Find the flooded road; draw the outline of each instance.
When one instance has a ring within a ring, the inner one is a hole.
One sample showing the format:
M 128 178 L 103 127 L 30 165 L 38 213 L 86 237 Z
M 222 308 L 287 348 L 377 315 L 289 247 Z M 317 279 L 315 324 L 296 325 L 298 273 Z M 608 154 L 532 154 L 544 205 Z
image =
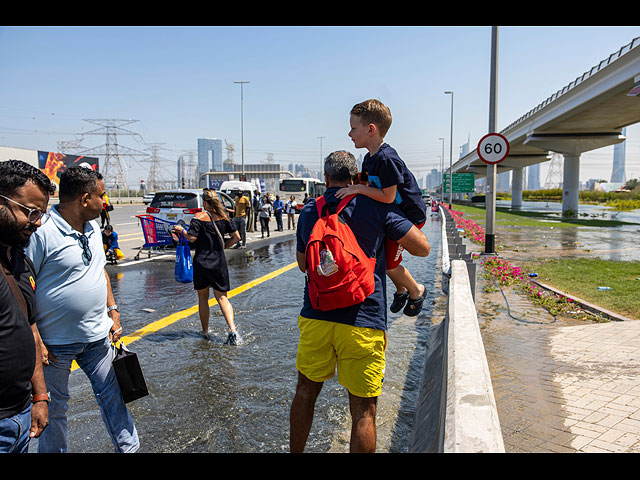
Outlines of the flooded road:
M 287 240 L 233 256 L 229 261 L 231 288 L 243 286 L 242 291 L 231 298 L 242 343 L 236 347 L 224 345 L 226 326 L 217 304 L 211 308 L 210 341 L 199 336 L 200 324 L 196 311 L 177 320 L 171 315 L 197 306 L 197 296 L 191 284 L 179 284 L 174 279 L 174 262 L 171 256 L 126 266 L 108 267 L 114 294 L 120 308 L 125 337 L 142 327 L 164 319 L 165 326 L 129 344 L 129 349 L 137 353 L 151 394 L 129 404 L 141 441 L 140 452 L 171 453 L 219 452 L 223 453 L 288 452 L 289 432 L 289 410 L 297 379 L 295 364 L 298 336 L 297 318 L 302 301 L 304 276 L 296 266 L 255 286 L 246 284 L 295 262 L 295 240 Z M 414 318 L 389 313 L 386 381 L 378 405 L 378 452 L 405 452 L 408 448 L 423 364 L 424 348 L 421 340 L 432 324 L 443 320 L 445 306 L 440 281 L 440 221 L 428 221 L 423 229 L 432 244 L 431 255 L 424 260 L 405 254 L 405 265 L 417 280 L 425 284 L 429 292 L 422 314 Z M 113 452 L 86 376 L 77 369 L 71 375 L 68 420 L 69 452 Z M 348 452 L 350 421 L 346 391 L 335 378 L 326 382 L 320 395 L 306 452 Z M 389 281 L 386 292 L 390 302 L 394 289 Z

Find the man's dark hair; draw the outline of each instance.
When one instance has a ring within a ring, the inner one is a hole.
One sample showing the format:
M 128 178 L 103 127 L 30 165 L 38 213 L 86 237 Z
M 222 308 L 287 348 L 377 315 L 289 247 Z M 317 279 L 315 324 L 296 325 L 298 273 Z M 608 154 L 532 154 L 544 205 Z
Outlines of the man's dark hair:
M 28 181 L 30 181 L 39 187 L 48 195 L 52 195 L 56 189 L 56 185 L 39 169 L 23 161 L 10 159 L 6 161 L 0 162 L 0 194 L 4 195 L 9 197 L 15 193 L 17 189 L 21 187 Z
M 354 156 L 350 152 L 344 151 L 336 151 L 327 156 L 324 163 L 324 172 L 332 181 L 341 182 L 351 180 L 357 176 L 358 172 L 358 167 Z
M 60 176 L 60 187 L 59 196 L 60 202 L 73 201 L 85 193 L 93 194 L 97 187 L 97 181 L 103 178 L 101 174 L 93 169 L 81 166 L 72 166 L 65 170 Z

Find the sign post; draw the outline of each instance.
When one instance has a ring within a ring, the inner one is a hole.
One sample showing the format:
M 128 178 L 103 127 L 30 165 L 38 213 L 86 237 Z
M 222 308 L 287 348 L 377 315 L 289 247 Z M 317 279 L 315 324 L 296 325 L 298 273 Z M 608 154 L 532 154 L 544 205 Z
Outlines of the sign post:
M 478 144 L 477 151 L 478 155 L 483 162 L 487 164 L 487 180 L 485 197 L 486 199 L 486 220 L 485 243 L 485 254 L 495 254 L 495 223 L 496 181 L 497 165 L 505 159 L 509 152 L 509 144 L 506 138 L 500 134 L 496 133 L 489 133 L 480 140 Z
M 508 152 L 508 143 L 504 138 L 507 147 L 503 153 L 502 144 L 497 142 L 500 136 L 495 137 L 491 134 L 496 131 L 497 115 L 497 90 L 498 58 L 498 26 L 493 26 L 491 30 L 491 52 L 489 106 L 489 122 L 488 127 L 489 135 L 485 136 L 478 144 L 478 154 L 482 161 L 487 163 L 486 186 L 485 198 L 486 202 L 485 254 L 495 254 L 495 224 L 496 180 L 497 164 L 507 156 Z M 501 150 L 497 155 L 496 150 Z

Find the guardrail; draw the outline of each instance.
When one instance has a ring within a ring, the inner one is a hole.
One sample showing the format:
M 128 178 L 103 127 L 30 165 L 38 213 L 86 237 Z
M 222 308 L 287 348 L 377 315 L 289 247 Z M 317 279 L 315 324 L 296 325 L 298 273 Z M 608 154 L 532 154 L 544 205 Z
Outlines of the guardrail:
M 630 43 L 625 45 L 615 52 L 611 54 L 589 70 L 585 72 L 574 80 L 550 96 L 538 105 L 502 130 L 502 133 L 506 132 L 517 124 L 528 118 L 544 107 L 569 91 L 622 56 L 640 45 L 640 37 L 635 37 Z
M 478 323 L 475 305 L 475 263 L 456 246 L 451 250 L 447 229 L 451 230 L 452 220 L 448 211 L 440 207 L 440 214 L 442 222 L 442 259 L 443 291 L 448 294 L 447 312 L 444 320 L 431 328 L 426 350 L 423 377 L 416 410 L 416 415 L 410 448 L 410 452 L 476 453 L 485 452 L 504 453 L 504 445 L 488 366 Z

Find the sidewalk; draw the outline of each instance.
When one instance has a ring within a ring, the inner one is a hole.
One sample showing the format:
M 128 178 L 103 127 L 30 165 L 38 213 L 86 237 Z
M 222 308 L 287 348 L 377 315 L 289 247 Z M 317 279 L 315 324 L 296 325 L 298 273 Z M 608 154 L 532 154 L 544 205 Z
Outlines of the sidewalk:
M 518 335 L 510 336 L 509 358 L 498 359 L 499 353 L 493 352 L 488 358 L 506 452 L 559 452 L 564 453 L 587 452 L 640 452 L 640 321 L 551 327 L 544 329 L 522 328 Z
M 577 320 L 555 319 L 544 310 L 533 305 L 527 298 L 504 290 L 513 318 L 508 313 L 505 300 L 500 292 L 485 293 L 484 280 L 478 274 L 477 302 L 478 316 L 490 370 L 506 451 L 510 453 L 540 453 L 544 452 L 575 453 L 581 452 L 626 453 L 640 452 L 640 320 L 614 321 L 606 323 L 585 323 Z

